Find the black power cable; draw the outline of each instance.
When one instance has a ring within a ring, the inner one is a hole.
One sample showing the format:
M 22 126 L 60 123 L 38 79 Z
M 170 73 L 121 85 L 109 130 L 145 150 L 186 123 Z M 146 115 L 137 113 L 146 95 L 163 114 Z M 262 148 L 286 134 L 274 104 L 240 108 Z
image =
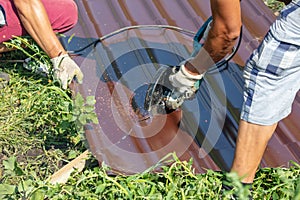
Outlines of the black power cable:
M 199 42 L 203 36 L 204 33 L 209 23 L 212 19 L 211 16 L 200 28 L 197 33 L 196 33 L 192 31 L 180 28 L 175 26 L 163 25 L 146 25 L 130 26 L 119 29 L 96 40 L 85 46 L 79 49 L 72 51 L 68 51 L 68 53 L 73 54 L 81 55 L 80 52 L 81 52 L 88 48 L 92 46 L 95 48 L 97 44 L 98 44 L 104 40 L 111 37 L 115 35 L 129 30 L 136 29 L 144 29 L 163 28 L 173 30 L 187 34 L 195 35 L 194 36 L 194 42 Z M 242 36 L 242 27 L 239 39 L 237 45 L 233 48 L 232 53 L 223 59 L 219 62 L 213 67 L 206 72 L 211 73 L 212 73 L 217 69 L 218 71 L 226 69 L 227 66 L 225 65 L 229 60 L 233 58 L 233 57 L 236 53 L 240 45 Z

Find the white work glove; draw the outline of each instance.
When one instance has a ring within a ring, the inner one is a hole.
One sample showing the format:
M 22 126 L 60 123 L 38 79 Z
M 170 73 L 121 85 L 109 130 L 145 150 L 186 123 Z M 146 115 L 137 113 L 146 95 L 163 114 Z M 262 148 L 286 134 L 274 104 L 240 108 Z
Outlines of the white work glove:
M 203 78 L 204 74 L 197 75 L 193 75 L 187 72 L 185 68 L 184 64 L 181 64 L 179 70 L 174 72 L 169 76 L 169 80 L 174 89 L 171 96 L 168 99 L 166 103 L 169 108 L 176 109 L 187 99 L 191 99 L 194 95 L 198 89 L 198 87 L 196 87 L 196 82 Z M 177 68 L 173 68 L 174 71 Z
M 173 87 L 176 88 L 177 91 L 181 93 L 189 92 L 194 86 L 197 81 L 203 78 L 204 74 L 197 75 L 193 75 L 188 72 L 187 71 L 184 65 L 182 64 L 177 72 L 174 73 L 169 76 L 169 80 Z
M 67 89 L 68 86 L 75 77 L 78 83 L 82 83 L 83 78 L 83 74 L 80 69 L 78 65 L 76 64 L 74 60 L 72 60 L 68 54 L 65 54 L 51 59 L 51 61 L 53 65 L 54 74 L 54 78 L 55 78 L 60 81 L 61 84 L 63 89 Z

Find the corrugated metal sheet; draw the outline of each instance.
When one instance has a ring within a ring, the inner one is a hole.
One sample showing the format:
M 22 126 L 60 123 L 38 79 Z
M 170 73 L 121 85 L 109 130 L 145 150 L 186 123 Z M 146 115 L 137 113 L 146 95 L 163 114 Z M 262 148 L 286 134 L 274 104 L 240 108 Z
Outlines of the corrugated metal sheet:
M 238 126 L 239 113 L 242 102 L 242 91 L 243 83 L 241 67 L 264 36 L 275 17 L 261 0 L 242 0 L 243 25 L 244 25 L 241 45 L 233 60 L 222 71 L 209 74 L 194 100 L 184 104 L 183 109 L 169 114 L 155 116 L 150 120 L 139 122 L 140 113 L 136 112 L 135 107 L 139 108 L 146 87 L 150 82 L 159 64 L 175 65 L 189 56 L 192 50 L 193 35 L 186 33 L 166 28 L 157 28 L 153 27 L 125 30 L 106 38 L 94 48 L 90 48 L 84 51 L 82 55 L 75 58 L 80 65 L 85 75 L 84 84 L 77 89 L 86 96 L 91 95 L 96 96 L 96 112 L 100 121 L 99 125 L 91 125 L 86 129 L 86 134 L 90 148 L 100 163 L 103 161 L 117 171 L 125 173 L 135 173 L 146 169 L 156 163 L 168 153 L 175 151 L 182 161 L 193 158 L 196 171 L 202 173 L 206 169 L 221 170 L 228 170 L 232 162 Z M 76 0 L 79 10 L 79 22 L 76 27 L 67 33 L 67 35 L 75 34 L 70 44 L 66 39 L 62 41 L 70 51 L 84 46 L 95 40 L 122 28 L 137 25 L 171 25 L 196 32 L 210 15 L 210 8 L 209 1 L 203 0 L 190 0 L 184 1 L 162 0 Z M 292 114 L 280 123 L 266 150 L 261 166 L 265 167 L 288 166 L 290 160 L 299 161 L 300 153 L 299 141 L 300 95 L 298 94 L 294 102 Z

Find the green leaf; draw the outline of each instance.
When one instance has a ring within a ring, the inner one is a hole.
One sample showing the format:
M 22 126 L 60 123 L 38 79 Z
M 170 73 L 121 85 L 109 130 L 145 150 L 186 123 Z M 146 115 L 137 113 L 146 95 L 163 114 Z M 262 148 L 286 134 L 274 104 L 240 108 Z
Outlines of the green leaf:
M 21 181 L 18 186 L 18 191 L 21 192 L 30 192 L 32 190 L 33 186 L 33 181 L 31 180 L 24 180 L 26 181 Z
M 17 165 L 17 164 L 16 162 L 15 170 L 14 171 L 18 177 L 19 176 L 24 175 L 24 173 L 22 169 Z
M 79 116 L 81 113 L 80 109 L 75 108 L 73 111 L 73 115 Z
M 94 112 L 95 107 L 93 106 L 85 106 L 84 109 L 85 112 L 88 113 Z
M 76 97 L 75 98 L 75 106 L 80 108 L 81 107 L 85 106 L 84 105 L 84 99 L 80 93 L 77 93 Z
M 97 113 L 91 113 L 88 115 L 88 119 L 91 121 L 93 122 L 91 123 L 98 124 L 99 124 L 98 117 L 96 114 Z
M 86 100 L 86 104 L 91 106 L 95 105 L 96 101 L 95 96 L 87 96 Z
M 73 159 L 77 157 L 77 152 L 73 150 L 71 150 L 68 154 L 68 159 Z
M 81 141 L 81 136 L 79 135 L 74 136 L 70 137 L 71 141 L 72 141 L 72 143 L 76 145 L 77 144 Z
M 105 189 L 107 184 L 103 183 L 105 184 L 98 185 L 96 188 L 95 194 L 101 194 Z
M 80 115 L 78 119 L 80 123 L 80 124 L 85 125 L 87 123 L 87 119 L 86 115 Z
M 33 200 L 43 200 L 45 196 L 45 191 L 41 189 L 38 189 L 40 190 L 36 190 L 31 196 L 30 199 Z
M 4 169 L 7 170 L 14 171 L 15 167 L 17 163 L 16 162 L 16 158 L 17 157 L 14 156 L 10 157 L 7 159 L 3 161 Z
M 10 195 L 14 194 L 16 190 L 16 186 L 7 184 L 0 184 L 0 195 Z
M 62 118 L 62 120 L 67 121 L 71 121 L 73 116 L 72 114 L 66 114 L 68 115 L 63 115 Z
M 70 122 L 75 122 L 78 118 L 79 117 L 75 115 L 74 114 L 70 120 Z

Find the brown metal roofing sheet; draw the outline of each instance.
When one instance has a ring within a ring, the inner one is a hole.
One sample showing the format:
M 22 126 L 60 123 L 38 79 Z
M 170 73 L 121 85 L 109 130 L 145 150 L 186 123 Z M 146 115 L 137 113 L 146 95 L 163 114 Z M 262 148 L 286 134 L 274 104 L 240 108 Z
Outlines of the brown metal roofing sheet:
M 143 115 L 141 105 L 147 84 L 149 84 L 159 64 L 175 65 L 184 59 L 188 58 L 192 50 L 193 36 L 189 33 L 168 28 L 133 28 L 116 33 L 106 38 L 94 48 L 85 49 L 82 55 L 75 58 L 80 65 L 85 75 L 84 82 L 78 89 L 84 96 L 92 95 L 96 96 L 96 110 L 99 120 L 99 125 L 90 125 L 85 132 L 91 150 L 100 163 L 103 161 L 115 170 L 125 173 L 133 173 L 142 171 L 153 165 L 170 152 L 176 152 L 181 159 L 186 160 L 193 158 L 196 171 L 202 173 L 206 169 L 221 170 L 228 170 L 232 162 L 238 126 L 239 113 L 242 102 L 242 89 L 243 85 L 242 68 L 238 65 L 244 65 L 250 54 L 259 44 L 275 17 L 271 11 L 265 6 L 262 0 L 242 0 L 243 35 L 240 47 L 232 62 L 220 72 L 209 74 L 193 101 L 185 102 L 183 109 L 167 114 L 154 116 L 151 120 L 138 121 Z M 79 10 L 79 22 L 76 27 L 67 33 L 67 35 L 75 34 L 71 43 L 63 42 L 66 47 L 70 50 L 78 49 L 101 37 L 126 27 L 137 25 L 170 25 L 196 32 L 210 15 L 210 8 L 209 1 L 201 0 L 176 1 L 171 0 L 76 0 Z M 291 115 L 280 123 L 266 150 L 261 166 L 288 166 L 290 159 L 299 162 L 300 152 L 299 139 L 300 97 L 298 93 L 293 106 L 293 111 Z

